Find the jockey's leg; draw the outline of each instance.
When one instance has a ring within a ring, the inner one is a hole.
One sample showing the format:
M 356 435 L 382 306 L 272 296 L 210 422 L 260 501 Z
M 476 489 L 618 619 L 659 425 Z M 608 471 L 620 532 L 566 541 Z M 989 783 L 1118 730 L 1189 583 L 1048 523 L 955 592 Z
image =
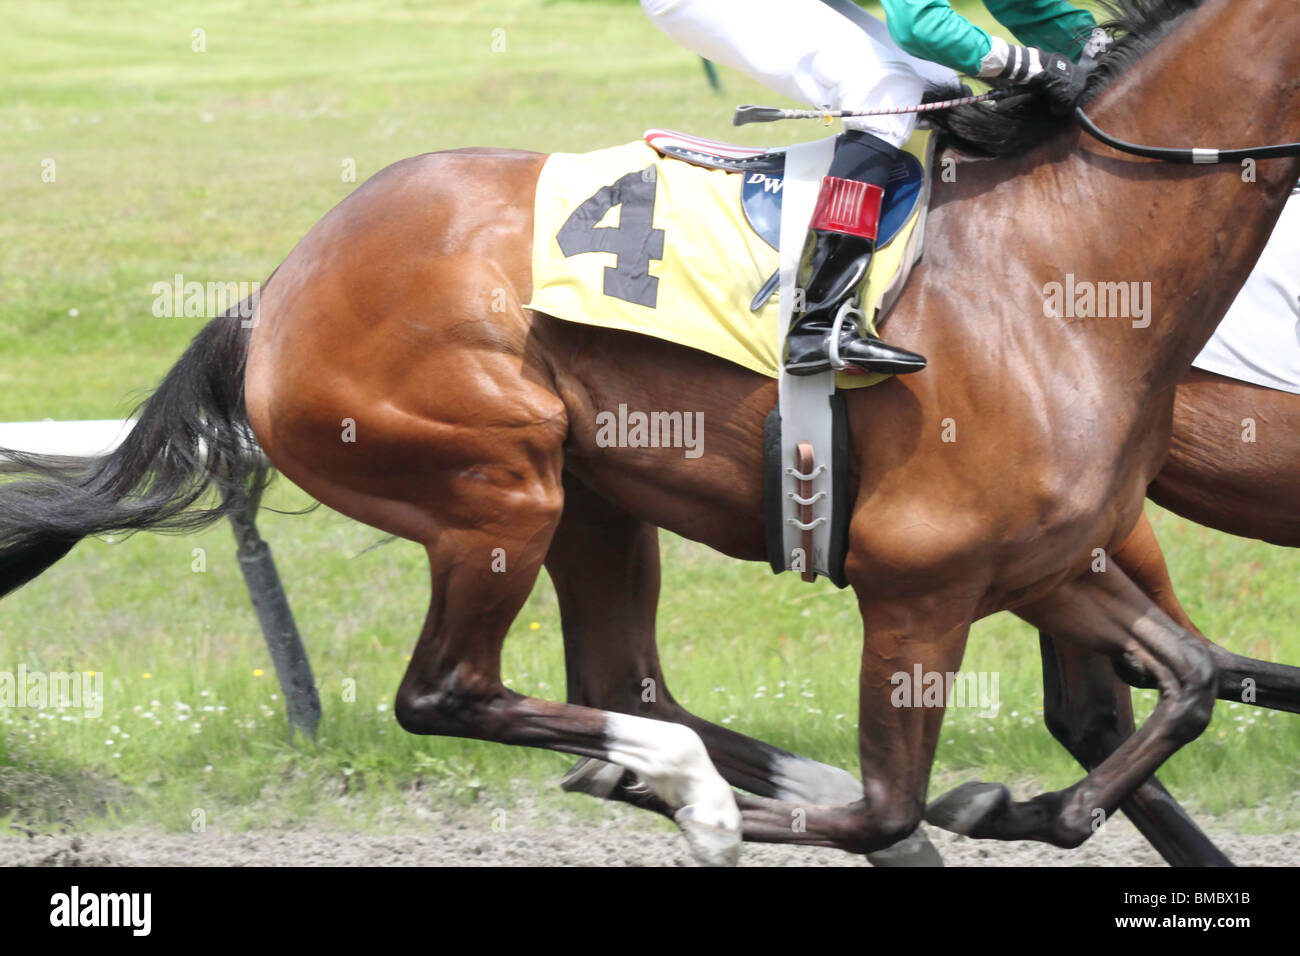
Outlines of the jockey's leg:
M 889 41 L 883 23 L 870 33 L 818 0 L 641 0 L 643 8 L 655 26 L 693 53 L 745 73 L 777 93 L 816 108 L 863 110 L 901 107 L 918 104 L 927 83 L 955 82 L 954 72 L 911 56 Z M 918 121 L 914 113 L 846 120 L 845 128 L 865 130 L 898 148 L 906 142 Z M 862 11 L 863 23 L 871 16 Z
M 899 374 L 918 371 L 927 364 L 923 356 L 886 343 L 860 329 L 855 322 L 874 250 L 885 188 L 899 156 L 899 150 L 868 132 L 850 130 L 839 138 L 828 175 L 824 177 L 800 261 L 797 280 L 801 296 L 795 301 L 793 321 L 785 342 L 785 369 L 793 375 L 809 375 L 824 372 L 833 367 Z M 839 363 L 832 361 L 832 337 L 837 348 Z M 834 323 L 844 313 L 838 333 Z
M 909 55 L 890 42 L 884 25 L 862 13 L 862 24 L 851 21 L 818 0 L 642 0 L 643 8 L 658 28 L 698 55 L 742 71 L 777 92 L 815 107 L 839 110 L 875 110 L 918 104 L 927 84 L 955 76 Z M 786 367 L 794 374 L 814 374 L 830 368 L 828 349 L 834 320 L 843 306 L 856 304 L 874 247 L 880 199 L 899 150 L 916 126 L 916 114 L 846 119 L 804 249 L 799 275 L 802 302 L 787 341 Z M 843 364 L 866 371 L 909 372 L 925 367 L 925 358 L 863 335 L 847 314 L 837 344 Z

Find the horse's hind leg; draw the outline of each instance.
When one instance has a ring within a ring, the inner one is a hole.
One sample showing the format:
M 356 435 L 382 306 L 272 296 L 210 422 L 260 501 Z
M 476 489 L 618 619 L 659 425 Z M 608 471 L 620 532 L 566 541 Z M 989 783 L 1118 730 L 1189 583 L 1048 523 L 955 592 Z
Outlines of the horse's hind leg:
M 698 736 L 685 727 L 596 709 L 529 698 L 505 688 L 500 679 L 500 654 L 506 631 L 531 590 L 558 517 L 558 480 L 548 503 L 536 510 L 513 502 L 506 521 L 491 535 L 476 529 L 447 529 L 428 547 L 432 576 L 432 601 L 425 625 L 397 695 L 395 712 L 400 725 L 411 733 L 448 735 L 545 748 L 609 761 L 635 772 L 674 813 L 698 860 L 713 863 L 734 863 L 740 838 L 740 819 L 731 790 L 710 763 Z M 504 554 L 506 571 L 493 572 L 494 555 Z
M 1116 679 L 1109 658 L 1042 634 L 1040 638 L 1043 665 L 1044 717 L 1051 734 L 1089 771 L 1094 769 L 1135 731 L 1128 687 Z M 1230 866 L 1231 862 L 1196 825 L 1155 777 L 1151 777 L 1120 807 L 1168 863 L 1175 866 Z
M 564 511 L 545 562 L 557 593 L 563 626 L 569 702 L 684 724 L 699 734 L 715 767 L 730 784 L 760 796 L 800 803 L 833 805 L 853 802 L 861 797 L 861 783 L 849 772 L 789 752 L 699 718 L 682 707 L 667 688 L 657 653 L 655 619 L 660 590 L 658 528 L 627 514 L 566 475 Z M 603 762 L 583 759 L 565 776 L 565 788 L 666 813 L 668 809 L 631 774 Z M 943 865 L 939 855 L 920 829 L 897 845 L 869 854 L 872 864 L 880 866 L 918 866 Z
M 526 697 L 503 687 L 500 674 L 501 649 L 508 630 L 535 582 L 563 510 L 562 449 L 568 426 L 563 406 L 536 367 L 520 372 L 518 357 L 497 351 L 500 336 L 481 335 L 482 348 L 454 353 L 433 373 L 383 379 L 386 392 L 348 391 L 335 380 L 316 386 L 309 380 L 289 382 L 281 407 L 269 402 L 268 420 L 282 425 L 278 432 L 264 423 L 261 433 L 278 468 L 329 507 L 424 545 L 431 565 L 431 599 L 427 617 L 396 697 L 395 716 L 412 733 L 456 736 L 544 748 L 611 761 L 637 773 L 672 810 L 698 858 L 711 862 L 734 862 L 740 840 L 740 817 L 731 789 L 713 767 L 698 736 L 685 726 Z M 355 417 L 355 442 L 340 442 L 332 425 L 348 414 Z
M 1270 709 L 1300 714 L 1300 668 L 1246 657 L 1229 651 L 1203 637 L 1202 638 L 1217 671 L 1215 694 L 1218 699 L 1249 704 Z M 1157 677 L 1140 663 L 1118 659 L 1113 662 L 1115 673 L 1125 682 L 1135 687 L 1147 689 L 1158 686 Z

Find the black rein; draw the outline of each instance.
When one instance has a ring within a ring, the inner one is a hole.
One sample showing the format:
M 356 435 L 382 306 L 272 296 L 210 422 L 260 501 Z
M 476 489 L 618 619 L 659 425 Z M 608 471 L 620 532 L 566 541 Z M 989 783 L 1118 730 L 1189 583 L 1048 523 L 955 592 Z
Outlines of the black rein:
M 1234 162 L 1246 159 L 1264 159 L 1300 156 L 1300 142 L 1247 148 L 1223 150 L 1202 148 L 1175 148 L 1144 146 L 1127 142 L 1111 136 L 1102 130 L 1079 107 L 1074 110 L 1074 117 L 1086 132 L 1106 145 L 1123 152 L 1171 163 L 1190 164 L 1212 164 Z

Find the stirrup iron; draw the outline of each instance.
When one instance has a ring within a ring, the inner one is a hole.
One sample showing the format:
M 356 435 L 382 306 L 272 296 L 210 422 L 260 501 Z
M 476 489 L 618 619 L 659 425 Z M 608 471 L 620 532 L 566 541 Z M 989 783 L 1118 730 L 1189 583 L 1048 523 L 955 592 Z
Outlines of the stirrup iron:
M 840 358 L 838 343 L 843 324 L 847 316 L 854 315 L 860 318 L 866 318 L 854 305 L 853 297 L 849 297 L 839 308 L 830 333 L 827 345 L 827 356 L 832 371 L 839 372 L 847 370 L 851 367 Z

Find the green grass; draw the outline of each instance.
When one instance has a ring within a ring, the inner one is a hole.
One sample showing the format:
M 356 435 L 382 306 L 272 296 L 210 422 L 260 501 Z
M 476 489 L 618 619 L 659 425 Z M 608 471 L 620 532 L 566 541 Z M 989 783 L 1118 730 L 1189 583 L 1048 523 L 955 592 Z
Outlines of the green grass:
M 394 160 L 420 152 L 473 144 L 578 151 L 630 140 L 654 124 L 750 142 L 792 141 L 811 127 L 730 128 L 731 106 L 775 99 L 739 75 L 723 70 L 724 96 L 709 94 L 698 61 L 649 27 L 636 5 L 499 0 L 460 4 L 416 2 L 223 2 L 164 4 L 1 3 L 0 84 L 0 421 L 117 416 L 163 375 L 201 320 L 153 317 L 151 285 L 164 280 L 260 281 L 310 226 L 354 187 L 340 177 L 344 160 L 355 160 L 358 182 Z M 0 815 L 45 825 L 96 811 L 88 826 L 144 820 L 173 830 L 190 826 L 193 808 L 232 828 L 320 815 L 367 826 L 396 804 L 501 801 L 550 792 L 569 759 L 549 753 L 404 734 L 392 719 L 391 700 L 426 608 L 427 572 L 420 549 L 400 541 L 373 548 L 381 535 L 322 508 L 300 517 L 268 513 L 262 518 L 315 666 L 325 710 L 318 744 L 289 743 L 282 705 L 224 526 L 190 537 L 87 542 L 37 582 L 0 604 L 0 669 L 93 670 L 106 675 L 107 709 L 98 721 L 27 710 L 0 712 Z M 859 623 L 851 597 L 823 583 L 811 588 L 665 535 L 665 570 L 659 634 L 673 692 L 701 715 L 819 759 L 854 768 Z M 1168 515 L 1155 514 L 1183 599 L 1201 626 L 1234 651 L 1300 661 L 1300 561 L 1291 553 L 1201 530 Z M 1002 614 L 977 625 L 963 669 L 999 672 L 1002 709 L 992 720 L 954 711 L 943 728 L 935 787 L 974 776 L 1056 788 L 1080 774 L 1042 727 L 1037 637 L 1021 622 Z M 1209 813 L 1265 813 L 1261 827 L 1296 821 L 1300 739 L 1294 718 L 1220 704 L 1210 730 L 1161 774 L 1177 795 Z M 547 697 L 564 696 L 556 599 L 543 577 L 507 641 L 505 667 L 513 687 Z M 311 501 L 282 481 L 268 503 L 287 510 Z M 190 52 L 192 30 L 206 30 L 207 53 Z M 56 182 L 41 181 L 43 159 L 56 160 Z M 193 548 L 205 549 L 207 572 L 193 572 Z M 505 29 L 506 52 L 492 53 L 493 30 Z M 345 681 L 355 681 L 356 701 L 344 701 Z M 553 798 L 581 811 L 581 798 Z

